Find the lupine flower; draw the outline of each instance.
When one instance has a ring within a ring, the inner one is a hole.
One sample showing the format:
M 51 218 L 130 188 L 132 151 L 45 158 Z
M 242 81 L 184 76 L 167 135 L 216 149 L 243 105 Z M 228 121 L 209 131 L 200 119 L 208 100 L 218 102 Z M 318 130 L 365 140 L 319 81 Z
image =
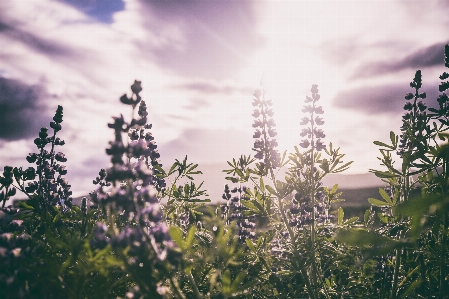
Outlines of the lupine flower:
M 320 95 L 318 93 L 318 89 L 316 83 L 311 87 L 312 97 L 306 96 L 305 103 L 313 103 L 310 105 L 305 105 L 301 112 L 305 113 L 309 113 L 311 115 L 308 117 L 303 117 L 300 123 L 302 125 L 309 125 L 307 128 L 303 129 L 300 135 L 303 137 L 307 136 L 308 139 L 303 139 L 299 145 L 303 148 L 309 148 L 310 145 L 314 150 L 320 151 L 325 149 L 325 145 L 322 143 L 321 138 L 325 138 L 325 134 L 322 130 L 315 127 L 315 125 L 320 126 L 324 124 L 324 120 L 315 114 L 323 114 L 324 112 L 321 106 L 316 106 L 316 102 L 320 99 Z
M 272 100 L 265 100 L 265 92 L 259 89 L 257 89 L 254 94 L 255 98 L 253 101 L 252 105 L 258 107 L 254 111 L 252 115 L 255 119 L 253 126 L 256 130 L 253 136 L 255 139 L 253 150 L 256 151 L 255 158 L 264 162 L 259 163 L 259 169 L 263 170 L 270 169 L 274 169 L 280 166 L 280 155 L 276 149 L 277 143 L 275 139 L 272 139 L 278 134 L 275 130 L 275 122 L 271 117 L 274 115 L 273 110 L 269 108 L 272 104 Z
M 243 212 L 248 209 L 243 205 L 242 205 L 241 201 L 250 199 L 246 195 L 246 186 L 233 187 L 232 191 L 226 183 L 222 198 L 227 201 L 226 205 L 221 205 L 222 218 L 227 220 L 228 225 L 232 221 L 236 221 L 238 231 L 238 235 L 239 241 L 244 243 L 247 238 L 255 238 L 255 232 L 253 231 L 255 228 L 255 216 L 245 216 Z
M 426 93 L 419 93 L 419 90 L 422 86 L 422 80 L 421 71 L 418 70 L 415 74 L 413 81 L 409 85 L 416 90 L 414 94 L 410 93 L 406 94 L 404 98 L 407 101 L 404 106 L 405 113 L 402 117 L 403 121 L 401 128 L 402 133 L 400 136 L 400 142 L 397 154 L 402 157 L 407 152 L 411 153 L 418 148 L 416 142 L 420 142 L 419 137 L 424 135 L 428 119 L 428 116 L 426 111 L 427 107 L 420 99 L 426 99 Z M 413 103 L 409 101 L 413 99 Z M 409 135 L 411 131 L 413 135 Z
M 159 155 L 155 149 L 156 147 L 150 136 L 143 131 L 152 127 L 146 125 L 146 107 L 145 102 L 141 101 L 138 94 L 141 90 L 140 82 L 136 81 L 131 88 L 136 97 L 140 102 L 139 111 L 143 124 L 133 120 L 129 124 L 124 121 L 123 116 L 114 119 L 114 123 L 109 125 L 115 132 L 115 141 L 110 142 L 111 147 L 106 151 L 111 157 L 112 166 L 108 169 L 100 171 L 99 176 L 93 183 L 100 185 L 96 192 L 91 193 L 92 199 L 96 203 L 118 209 L 117 213 L 121 215 L 132 223 L 139 224 L 134 227 L 126 226 L 117 234 L 112 232 L 102 223 L 98 223 L 94 233 L 94 246 L 102 248 L 107 243 L 117 249 L 123 250 L 128 247 L 128 263 L 133 267 L 135 272 L 144 275 L 148 273 L 155 273 L 162 268 L 178 266 L 180 255 L 169 234 L 167 225 L 163 221 L 163 217 L 157 197 L 157 190 L 165 186 L 164 180 L 155 176 L 156 169 L 152 168 L 158 164 Z M 138 289 L 147 291 L 146 297 L 154 298 L 158 297 L 157 287 L 160 280 L 154 279 L 148 281 Z M 132 137 L 128 145 L 123 144 L 122 133 L 127 133 L 138 138 Z M 104 180 L 112 185 L 106 193 Z M 135 104 L 126 102 L 135 108 Z
M 49 136 L 48 128 L 42 128 L 39 132 L 39 137 L 33 140 L 40 153 L 30 153 L 26 158 L 28 162 L 36 164 L 36 168 L 30 167 L 24 171 L 21 169 L 15 169 L 17 175 L 23 182 L 25 192 L 29 194 L 30 202 L 28 203 L 38 209 L 52 211 L 51 207 L 56 205 L 64 209 L 71 206 L 72 196 L 71 186 L 62 176 L 67 174 L 67 170 L 64 165 L 60 164 L 67 161 L 66 156 L 61 152 L 55 153 L 55 146 L 61 146 L 66 143 L 55 135 L 62 129 L 61 124 L 63 120 L 63 110 L 62 106 L 58 106 L 50 126 L 53 130 L 53 136 Z M 39 182 L 33 181 L 36 177 L 39 173 Z M 45 149 L 47 145 L 52 148 L 50 152 Z M 31 196 L 32 193 L 37 196 Z

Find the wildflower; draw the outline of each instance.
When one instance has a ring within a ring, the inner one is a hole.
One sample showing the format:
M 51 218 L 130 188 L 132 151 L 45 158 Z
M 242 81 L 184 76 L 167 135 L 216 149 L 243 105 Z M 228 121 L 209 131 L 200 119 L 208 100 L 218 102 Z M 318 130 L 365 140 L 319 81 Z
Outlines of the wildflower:
M 274 138 L 277 134 L 275 130 L 276 125 L 274 121 L 271 117 L 274 115 L 273 110 L 269 108 L 272 104 L 272 100 L 265 100 L 265 94 L 261 89 L 257 89 L 254 94 L 255 98 L 253 101 L 253 106 L 257 106 L 252 115 L 255 119 L 252 126 L 257 129 L 256 130 L 253 136 L 255 139 L 253 150 L 256 151 L 255 158 L 264 161 L 258 164 L 259 169 L 265 171 L 268 169 L 275 169 L 280 166 L 280 156 L 276 148 L 278 144 Z
M 118 229 L 118 233 L 112 232 L 103 223 L 98 223 L 94 233 L 96 246 L 105 246 L 106 243 L 122 250 L 128 247 L 128 263 L 137 273 L 141 273 L 144 269 L 146 274 L 158 271 L 168 263 L 174 267 L 179 263 L 180 256 L 168 232 L 168 227 L 163 221 L 163 216 L 157 195 L 157 191 L 165 187 L 165 181 L 157 176 L 158 172 L 156 166 L 163 166 L 158 163 L 159 154 L 150 132 L 144 131 L 152 127 L 145 122 L 147 114 L 145 102 L 141 101 L 139 107 L 139 114 L 142 118 L 138 121 L 132 120 L 130 124 L 124 121 L 123 116 L 114 119 L 114 123 L 108 126 L 114 130 L 115 141 L 110 142 L 110 147 L 106 151 L 111 157 L 112 166 L 108 169 L 100 171 L 99 176 L 93 182 L 99 186 L 97 190 L 91 193 L 93 202 L 118 210 L 115 212 L 137 226 L 128 226 Z M 147 280 L 144 285 L 140 286 L 140 290 L 155 290 L 159 281 Z M 140 82 L 136 80 L 131 89 L 135 95 L 141 91 Z M 123 144 L 122 133 L 127 133 L 131 140 L 128 145 Z M 113 185 L 106 193 L 105 186 Z M 152 297 L 152 291 L 144 297 Z
M 312 97 L 306 96 L 305 103 L 312 103 L 308 105 L 304 105 L 302 112 L 310 115 L 307 117 L 303 117 L 300 123 L 302 125 L 310 125 L 303 129 L 300 134 L 301 137 L 305 137 L 309 138 L 301 141 L 300 146 L 304 148 L 307 148 L 312 145 L 312 149 L 319 151 L 326 149 L 322 142 L 320 138 L 325 138 L 325 135 L 322 129 L 317 128 L 314 126 L 320 126 L 324 124 L 323 119 L 319 116 L 314 115 L 317 114 L 323 114 L 324 112 L 322 106 L 316 106 L 317 101 L 320 99 L 320 95 L 318 93 L 318 88 L 316 84 L 311 87 Z

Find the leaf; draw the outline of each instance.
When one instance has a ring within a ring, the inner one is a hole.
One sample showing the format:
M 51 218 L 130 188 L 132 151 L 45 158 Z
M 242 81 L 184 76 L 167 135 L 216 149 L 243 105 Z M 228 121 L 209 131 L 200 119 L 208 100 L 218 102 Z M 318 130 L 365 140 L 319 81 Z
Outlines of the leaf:
M 332 171 L 334 173 L 338 173 L 344 171 L 348 168 L 349 165 L 353 163 L 353 161 L 349 161 L 351 162 L 348 162 L 342 166 L 341 166 L 338 168 Z
M 259 186 L 262 192 L 266 191 L 265 190 L 265 186 L 262 178 L 261 176 L 259 183 L 260 181 L 260 186 Z
M 266 213 L 263 207 L 258 201 L 254 200 L 251 202 L 255 204 L 254 205 L 260 210 L 258 211 L 264 214 L 266 214 Z
M 223 291 L 226 295 L 227 294 L 231 293 L 231 275 L 229 269 L 228 269 L 223 273 L 222 278 Z
M 386 147 L 391 149 L 394 150 L 394 147 L 386 144 L 382 142 L 378 141 L 377 141 L 372 142 L 376 145 Z
M 253 211 L 259 212 L 257 211 L 259 211 L 257 207 L 255 206 L 253 202 L 246 200 L 241 200 L 240 203 L 244 206 Z
M 375 206 L 382 207 L 389 206 L 393 205 L 383 201 L 373 198 L 368 198 L 368 202 Z
M 342 225 L 343 223 L 344 216 L 344 212 L 343 208 L 339 207 L 337 211 L 337 221 L 338 225 Z
M 389 195 L 386 192 L 383 188 L 379 188 L 379 192 L 383 199 L 385 199 L 391 206 L 392 202 Z
M 231 182 L 236 183 L 238 182 L 238 179 L 234 177 L 225 177 L 226 180 L 230 180 Z
M 354 223 L 360 219 L 356 216 L 355 216 L 353 217 L 352 217 L 346 221 L 345 222 L 344 224 L 347 225 L 353 224 Z
M 394 149 L 395 147 L 396 149 L 398 138 L 393 131 L 390 131 L 390 139 L 392 143 Z
M 268 185 L 265 186 L 266 188 L 270 193 L 275 195 L 279 197 L 278 193 L 270 186 Z
M 400 244 L 400 243 L 389 238 L 375 233 L 364 230 L 351 228 L 353 229 L 343 229 L 339 230 L 335 238 L 338 241 L 346 244 L 350 246 L 355 246 L 364 248 L 369 250 L 372 254 L 376 255 L 380 255 L 388 253 Z
M 189 230 L 187 235 L 186 237 L 186 241 L 185 243 L 186 249 L 191 247 L 193 242 L 194 236 L 195 236 L 196 226 L 192 226 Z
M 245 241 L 249 249 L 255 252 L 256 250 L 254 245 L 251 239 L 247 238 L 246 237 Z
M 244 178 L 245 177 L 243 173 L 240 169 L 236 168 L 235 170 L 236 174 L 240 176 L 240 178 Z
M 330 194 L 334 194 L 338 189 L 338 184 L 334 184 L 331 191 L 330 190 Z
M 377 177 L 382 178 L 393 178 L 398 176 L 390 172 L 380 171 L 374 171 L 374 173 Z
M 365 225 L 367 225 L 371 214 L 371 210 L 369 209 L 367 209 L 364 214 L 364 221 Z
M 20 203 L 20 207 L 21 206 L 28 210 L 34 210 L 34 207 L 33 207 L 29 205 L 25 202 L 24 201 L 20 201 L 19 205 Z
M 183 231 L 178 227 L 172 226 L 169 228 L 169 233 L 174 242 L 182 249 L 184 249 Z
M 248 274 L 244 271 L 241 271 L 236 277 L 232 283 L 231 288 L 232 292 L 240 291 L 242 289 L 239 286 L 245 278 L 247 275 Z
M 449 74 L 445 72 L 443 74 L 438 77 L 442 80 L 447 80 L 445 79 L 449 78 Z
M 439 91 L 442 92 L 447 91 L 445 90 L 449 89 L 449 82 L 441 82 L 441 84 L 439 86 Z

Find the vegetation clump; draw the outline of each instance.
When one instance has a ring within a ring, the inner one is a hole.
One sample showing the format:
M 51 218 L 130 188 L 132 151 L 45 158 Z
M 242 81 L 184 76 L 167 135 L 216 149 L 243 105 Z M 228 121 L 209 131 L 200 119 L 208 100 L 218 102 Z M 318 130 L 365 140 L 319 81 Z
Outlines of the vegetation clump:
M 63 107 L 59 105 L 49 129 L 43 127 L 34 141 L 38 152 L 29 154 L 25 159 L 32 165 L 26 169 L 6 166 L 0 178 L 0 298 L 360 298 L 448 298 L 449 168 L 449 99 L 447 95 L 449 74 L 443 72 L 436 106 L 424 102 L 422 72 L 418 70 L 410 85 L 412 92 L 406 94 L 400 133 L 390 132 L 390 142 L 374 141 L 380 152 L 381 170 L 370 170 L 386 184 L 379 191 L 379 198 L 367 198 L 371 206 L 361 219 L 354 217 L 347 220 L 338 202 L 343 201 L 337 185 L 325 186 L 322 182 L 327 175 L 346 171 L 352 162 L 343 162 L 344 155 L 332 143 L 324 144 L 324 110 L 318 103 L 320 97 L 317 85 L 311 85 L 311 96 L 306 96 L 298 144 L 291 153 L 279 154 L 272 104 L 263 87 L 256 90 L 253 99 L 254 157 L 242 155 L 230 161 L 223 196 L 225 203 L 214 210 L 202 185 L 195 182 L 194 176 L 202 172 L 186 158 L 175 161 L 168 170 L 163 170 L 145 103 L 140 96 L 141 82 L 136 80 L 131 87 L 131 98 L 124 94 L 119 100 L 131 109 L 129 121 L 121 114 L 107 126 L 114 132 L 105 153 L 110 157 L 110 166 L 100 170 L 93 183 L 96 187 L 79 206 L 72 204 L 71 186 L 65 178 L 67 157 L 57 149 L 66 143 L 56 135 L 62 130 Z M 16 208 L 4 205 L 18 190 L 27 198 Z M 445 45 L 444 65 L 449 68 L 449 45 Z

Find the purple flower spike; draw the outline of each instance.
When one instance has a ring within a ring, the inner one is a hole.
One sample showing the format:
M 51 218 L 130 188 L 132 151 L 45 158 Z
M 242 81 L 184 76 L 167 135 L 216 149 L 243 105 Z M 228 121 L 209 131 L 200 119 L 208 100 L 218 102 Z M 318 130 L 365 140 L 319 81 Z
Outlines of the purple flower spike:
M 277 134 L 274 127 L 276 125 L 272 117 L 274 113 L 272 109 L 267 108 L 273 104 L 271 100 L 265 100 L 265 92 L 257 89 L 253 95 L 257 98 L 253 100 L 253 106 L 258 107 L 254 111 L 252 115 L 255 119 L 253 126 L 256 130 L 253 136 L 255 139 L 253 151 L 256 151 L 255 158 L 264 162 L 262 169 L 262 171 L 269 169 L 274 169 L 278 167 L 280 163 L 279 154 L 275 148 L 276 148 L 278 144 L 274 138 Z M 258 166 L 262 166 L 262 162 L 260 162 Z
M 320 95 L 318 93 L 318 88 L 316 84 L 311 87 L 312 97 L 306 96 L 305 103 L 312 103 L 304 106 L 302 110 L 303 113 L 308 113 L 310 116 L 302 118 L 300 124 L 303 125 L 309 125 L 301 131 L 300 136 L 309 138 L 301 141 L 300 146 L 304 148 L 308 148 L 311 144 L 313 149 L 315 149 L 319 151 L 325 148 L 320 139 L 325 137 L 323 130 L 316 128 L 315 125 L 320 126 L 324 124 L 322 117 L 315 115 L 324 113 L 322 106 L 315 106 L 316 102 L 320 99 Z M 314 141 L 315 138 L 319 140 Z

